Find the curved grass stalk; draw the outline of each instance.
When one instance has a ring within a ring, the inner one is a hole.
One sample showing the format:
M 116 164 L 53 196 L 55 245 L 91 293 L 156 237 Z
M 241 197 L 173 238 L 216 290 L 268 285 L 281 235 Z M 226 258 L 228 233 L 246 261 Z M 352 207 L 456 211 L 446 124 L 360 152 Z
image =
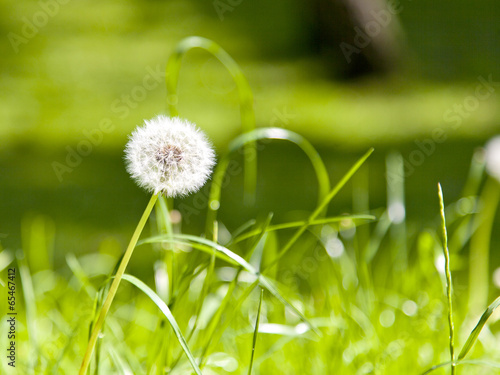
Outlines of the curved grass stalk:
M 228 151 L 225 156 L 221 158 L 217 167 L 214 172 L 212 185 L 210 190 L 207 216 L 206 223 L 206 232 L 208 238 L 210 232 L 212 223 L 217 217 L 217 212 L 219 208 L 222 185 L 229 165 L 230 158 L 234 152 L 248 144 L 252 144 L 260 140 L 283 140 L 291 142 L 295 144 L 303 150 L 311 162 L 317 176 L 319 192 L 318 197 L 318 205 L 326 196 L 330 188 L 330 180 L 325 166 L 321 158 L 315 149 L 305 138 L 298 134 L 291 131 L 279 128 L 260 128 L 250 132 L 239 136 L 230 143 Z
M 223 64 L 230 74 L 236 84 L 240 103 L 240 112 L 242 132 L 246 133 L 255 129 L 256 125 L 253 100 L 253 95 L 249 84 L 243 73 L 238 65 L 230 55 L 216 43 L 211 40 L 201 37 L 193 36 L 184 39 L 178 44 L 175 51 L 168 60 L 166 70 L 166 86 L 168 94 L 167 104 L 171 116 L 178 116 L 177 101 L 177 87 L 182 59 L 184 55 L 192 49 L 199 48 L 211 54 Z M 244 186 L 245 198 L 245 202 L 251 203 L 255 192 L 257 169 L 257 161 L 255 155 L 255 144 L 247 144 L 244 149 L 245 155 L 245 181 Z
M 268 278 L 263 275 L 254 267 L 244 259 L 242 257 L 223 246 L 207 239 L 191 235 L 174 235 L 172 240 L 165 236 L 160 236 L 147 239 L 140 242 L 140 244 L 146 243 L 165 242 L 169 242 L 181 244 L 188 244 L 193 248 L 207 253 L 208 254 L 213 255 L 215 250 L 215 256 L 243 269 L 249 273 L 255 276 L 257 284 L 259 284 L 273 295 L 278 300 L 292 311 L 315 332 L 319 335 L 321 334 L 310 322 L 300 310 L 299 310 L 291 303 L 287 299 L 283 297 L 279 291 Z
M 128 246 L 123 256 L 119 266 L 101 309 L 98 317 L 93 327 L 79 373 L 79 375 L 85 375 L 87 371 L 98 336 L 102 328 L 104 321 L 113 301 L 130 259 L 138 241 L 140 235 L 158 198 L 157 194 L 151 196 L 151 198 L 135 230 Z

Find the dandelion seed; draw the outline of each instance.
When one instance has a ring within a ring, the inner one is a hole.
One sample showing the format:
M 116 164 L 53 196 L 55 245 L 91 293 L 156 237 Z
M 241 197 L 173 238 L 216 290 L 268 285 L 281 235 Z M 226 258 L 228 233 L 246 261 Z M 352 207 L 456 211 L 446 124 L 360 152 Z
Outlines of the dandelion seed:
M 193 124 L 177 117 L 173 118 L 161 115 L 145 121 L 144 126 L 137 128 L 131 135 L 125 150 L 127 165 L 127 170 L 138 185 L 155 194 L 162 193 L 169 197 L 184 196 L 197 191 L 203 186 L 209 177 L 215 162 L 215 154 L 206 136 Z

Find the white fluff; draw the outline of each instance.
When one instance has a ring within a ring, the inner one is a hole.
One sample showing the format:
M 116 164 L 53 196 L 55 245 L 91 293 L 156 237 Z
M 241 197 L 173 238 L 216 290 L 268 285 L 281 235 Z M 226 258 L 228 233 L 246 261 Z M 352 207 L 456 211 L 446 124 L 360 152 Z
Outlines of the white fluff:
M 203 186 L 211 174 L 215 161 L 215 154 L 205 134 L 187 120 L 160 115 L 150 120 L 145 120 L 144 126 L 136 128 L 126 146 L 125 152 L 127 164 L 127 170 L 138 185 L 155 194 L 162 193 L 169 197 L 184 196 L 197 191 Z

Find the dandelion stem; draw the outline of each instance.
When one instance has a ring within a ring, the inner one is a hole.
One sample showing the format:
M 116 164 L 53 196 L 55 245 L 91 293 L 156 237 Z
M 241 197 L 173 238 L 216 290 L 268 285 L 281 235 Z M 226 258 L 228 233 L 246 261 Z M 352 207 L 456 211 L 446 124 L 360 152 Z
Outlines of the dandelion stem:
M 456 374 L 456 368 L 454 350 L 454 329 L 453 320 L 452 297 L 452 282 L 450 266 L 450 257 L 448 247 L 448 243 L 446 226 L 445 213 L 443 194 L 442 189 L 440 184 L 438 184 L 438 192 L 440 204 L 440 210 L 442 222 L 443 247 L 445 258 L 446 287 L 447 291 L 448 315 L 448 319 L 450 334 L 450 347 L 451 369 L 451 374 L 454 375 Z
M 133 234 L 129 244 L 123 256 L 120 264 L 98 317 L 93 328 L 87 347 L 86 352 L 78 375 L 85 375 L 87 371 L 94 348 L 96 344 L 99 333 L 118 289 L 118 288 L 139 238 L 155 204 L 158 198 L 158 194 L 153 194 Z

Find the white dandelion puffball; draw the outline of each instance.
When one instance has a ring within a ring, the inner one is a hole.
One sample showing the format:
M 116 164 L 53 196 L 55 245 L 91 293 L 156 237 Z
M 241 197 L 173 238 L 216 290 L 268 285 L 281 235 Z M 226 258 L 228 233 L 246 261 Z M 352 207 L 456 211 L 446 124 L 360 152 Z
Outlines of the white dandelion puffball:
M 497 136 L 488 141 L 485 147 L 485 157 L 486 169 L 489 174 L 500 182 L 500 136 Z
M 145 120 L 144 125 L 135 129 L 131 135 L 125 150 L 127 165 L 127 170 L 138 185 L 155 194 L 162 193 L 169 197 L 182 196 L 198 191 L 205 183 L 209 177 L 215 162 L 215 154 L 205 134 L 189 121 L 176 117 L 172 118 L 160 115 L 150 120 Z

